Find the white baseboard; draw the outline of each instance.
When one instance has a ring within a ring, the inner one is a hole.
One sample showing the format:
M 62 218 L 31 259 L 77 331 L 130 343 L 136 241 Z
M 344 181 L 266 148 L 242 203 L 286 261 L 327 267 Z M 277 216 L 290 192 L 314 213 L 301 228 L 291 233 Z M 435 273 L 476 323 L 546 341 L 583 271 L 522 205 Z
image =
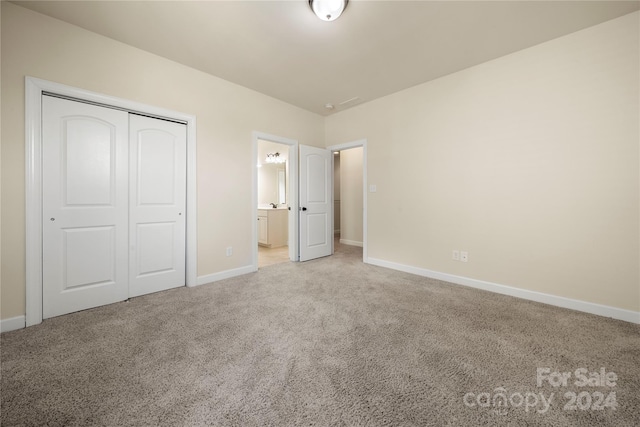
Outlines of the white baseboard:
M 342 244 L 354 246 L 363 247 L 363 242 L 356 241 L 345 239 L 341 239 L 338 241 Z
M 16 317 L 5 319 L 0 320 L 0 332 L 6 332 L 21 329 L 26 327 L 26 317 L 23 315 Z
M 196 286 L 210 283 L 246 274 L 255 272 L 257 271 L 253 265 L 242 267 L 202 276 L 199 276 L 197 279 Z
M 457 284 L 524 299 L 584 312 L 634 323 L 640 324 L 640 312 L 632 311 L 559 296 L 507 286 L 475 279 L 453 275 L 378 259 L 372 258 L 368 258 L 368 263 L 374 265 Z

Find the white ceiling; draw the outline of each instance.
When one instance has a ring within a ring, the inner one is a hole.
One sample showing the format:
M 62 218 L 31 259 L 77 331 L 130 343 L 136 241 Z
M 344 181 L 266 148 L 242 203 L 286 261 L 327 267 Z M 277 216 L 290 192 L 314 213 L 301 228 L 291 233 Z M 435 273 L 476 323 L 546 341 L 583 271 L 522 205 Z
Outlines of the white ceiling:
M 351 0 L 344 14 L 334 22 L 323 22 L 313 15 L 306 0 L 272 1 L 15 1 L 20 5 L 181 63 L 319 114 L 327 115 L 540 43 L 640 9 L 640 1 L 367 1 Z M 333 111 L 325 110 L 325 103 L 337 105 Z M 359 98 L 340 107 L 340 102 L 355 98 Z

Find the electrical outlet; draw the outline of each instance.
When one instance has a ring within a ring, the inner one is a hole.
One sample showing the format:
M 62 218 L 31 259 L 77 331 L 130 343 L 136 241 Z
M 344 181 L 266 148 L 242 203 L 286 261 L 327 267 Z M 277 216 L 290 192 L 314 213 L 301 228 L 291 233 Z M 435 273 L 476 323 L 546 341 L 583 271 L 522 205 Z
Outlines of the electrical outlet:
M 468 262 L 468 252 L 464 251 L 461 251 L 460 254 L 460 260 L 463 262 Z
M 460 252 L 457 250 L 453 250 L 452 253 L 452 259 L 455 261 L 459 261 L 460 259 Z
M 233 252 L 233 248 L 231 247 L 227 247 L 226 250 L 226 255 L 227 257 L 231 256 Z

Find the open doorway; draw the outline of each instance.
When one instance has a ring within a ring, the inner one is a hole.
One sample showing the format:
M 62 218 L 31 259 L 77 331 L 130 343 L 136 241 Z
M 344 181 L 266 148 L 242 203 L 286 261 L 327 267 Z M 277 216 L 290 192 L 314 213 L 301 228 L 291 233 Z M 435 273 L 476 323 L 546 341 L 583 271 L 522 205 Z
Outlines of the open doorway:
M 349 149 L 333 152 L 334 158 L 334 235 L 337 241 L 341 244 L 362 247 L 363 243 L 363 147 L 355 147 Z
M 333 214 L 334 244 L 335 250 L 343 246 L 362 247 L 363 261 L 367 263 L 367 191 L 366 156 L 366 140 L 355 141 L 355 142 L 327 147 L 333 152 L 333 201 L 334 209 Z
M 291 198 L 290 193 L 290 161 L 289 146 L 281 143 L 258 139 L 257 155 L 257 180 L 258 232 L 257 236 L 258 254 L 258 268 L 289 261 L 289 203 Z
M 252 137 L 253 166 L 252 191 L 253 220 L 252 225 L 252 264 L 255 272 L 259 267 L 258 258 L 260 249 L 263 254 L 273 255 L 275 259 L 270 261 L 263 259 L 262 266 L 278 263 L 282 261 L 298 261 L 299 252 L 298 233 L 298 141 L 282 137 L 254 131 Z M 266 176 L 270 177 L 270 183 L 263 183 L 264 191 L 259 191 L 259 180 Z M 273 221 L 269 227 L 269 216 L 274 216 Z M 285 231 L 274 229 L 274 227 L 284 228 Z M 273 238 L 268 234 L 271 228 Z M 274 167 L 264 166 L 272 163 Z M 282 236 L 286 241 L 282 245 Z M 263 244 L 259 245 L 260 240 Z

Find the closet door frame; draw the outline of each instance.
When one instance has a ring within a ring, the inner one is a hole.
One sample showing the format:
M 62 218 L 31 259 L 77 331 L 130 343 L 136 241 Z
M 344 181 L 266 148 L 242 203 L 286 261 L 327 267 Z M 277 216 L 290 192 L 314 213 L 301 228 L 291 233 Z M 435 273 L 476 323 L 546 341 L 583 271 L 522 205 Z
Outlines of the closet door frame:
M 135 102 L 27 76 L 25 80 L 25 104 L 26 216 L 26 327 L 41 323 L 43 317 L 42 302 L 42 181 L 42 97 L 44 92 L 159 118 L 185 123 L 187 127 L 187 180 L 186 205 L 186 287 L 197 286 L 196 197 L 196 116 Z

